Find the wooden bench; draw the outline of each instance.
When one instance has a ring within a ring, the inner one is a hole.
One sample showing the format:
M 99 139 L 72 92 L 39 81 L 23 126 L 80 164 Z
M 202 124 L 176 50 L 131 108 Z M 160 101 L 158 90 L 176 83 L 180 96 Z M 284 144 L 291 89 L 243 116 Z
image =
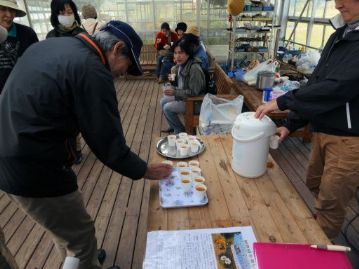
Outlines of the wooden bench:
M 153 44 L 146 44 L 144 45 L 143 45 L 140 56 L 140 63 L 142 68 L 144 72 L 154 72 L 155 68 L 156 68 L 157 56 L 157 51 L 154 46 Z
M 213 75 L 216 85 L 218 98 L 219 97 L 231 100 L 235 98 L 237 94 L 235 94 L 233 82 L 231 80 L 217 63 L 212 59 L 212 63 L 210 60 L 210 66 L 209 71 L 211 75 Z M 199 117 L 201 105 L 203 101 L 204 96 L 197 96 L 195 97 L 190 97 L 186 99 L 186 111 L 184 116 L 185 126 L 186 132 L 190 134 L 195 134 L 195 129 L 197 125 L 198 127 L 199 121 Z

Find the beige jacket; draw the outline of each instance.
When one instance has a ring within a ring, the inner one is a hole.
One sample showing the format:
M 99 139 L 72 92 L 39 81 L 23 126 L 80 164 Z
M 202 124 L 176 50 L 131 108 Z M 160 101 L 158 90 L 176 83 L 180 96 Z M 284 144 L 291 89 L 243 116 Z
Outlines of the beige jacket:
M 100 22 L 96 19 L 91 18 L 87 19 L 82 19 L 82 28 L 83 28 L 91 35 L 99 31 L 105 24 L 104 22 Z

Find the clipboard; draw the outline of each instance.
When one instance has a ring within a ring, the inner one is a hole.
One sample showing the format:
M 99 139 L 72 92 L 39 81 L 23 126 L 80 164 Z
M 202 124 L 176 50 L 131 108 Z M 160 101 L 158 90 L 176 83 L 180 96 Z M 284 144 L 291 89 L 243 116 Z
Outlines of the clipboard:
M 310 245 L 298 244 L 265 243 L 254 243 L 254 252 L 258 265 L 258 269 L 353 269 L 353 268 L 345 252 L 323 250 L 319 249 L 311 248 Z

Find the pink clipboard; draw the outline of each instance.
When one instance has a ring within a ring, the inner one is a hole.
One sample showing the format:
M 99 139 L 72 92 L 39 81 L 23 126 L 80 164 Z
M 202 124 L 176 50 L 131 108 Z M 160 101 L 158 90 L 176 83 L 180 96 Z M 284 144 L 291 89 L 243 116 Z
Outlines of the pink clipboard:
M 263 243 L 254 243 L 254 251 L 257 261 L 258 269 L 353 269 L 345 253 L 345 252 L 323 250 L 311 248 L 310 245 L 296 244 Z

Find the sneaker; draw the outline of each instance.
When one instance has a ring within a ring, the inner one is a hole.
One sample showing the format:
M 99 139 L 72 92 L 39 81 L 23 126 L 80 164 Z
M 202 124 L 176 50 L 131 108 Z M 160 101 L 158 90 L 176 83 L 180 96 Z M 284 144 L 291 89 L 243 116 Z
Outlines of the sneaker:
M 83 156 L 81 151 L 76 151 L 76 158 L 74 162 L 74 164 L 78 165 L 79 164 L 82 162 L 83 158 Z
M 103 249 L 98 249 L 97 252 L 97 256 L 98 260 L 101 265 L 103 264 L 106 258 L 106 251 Z

